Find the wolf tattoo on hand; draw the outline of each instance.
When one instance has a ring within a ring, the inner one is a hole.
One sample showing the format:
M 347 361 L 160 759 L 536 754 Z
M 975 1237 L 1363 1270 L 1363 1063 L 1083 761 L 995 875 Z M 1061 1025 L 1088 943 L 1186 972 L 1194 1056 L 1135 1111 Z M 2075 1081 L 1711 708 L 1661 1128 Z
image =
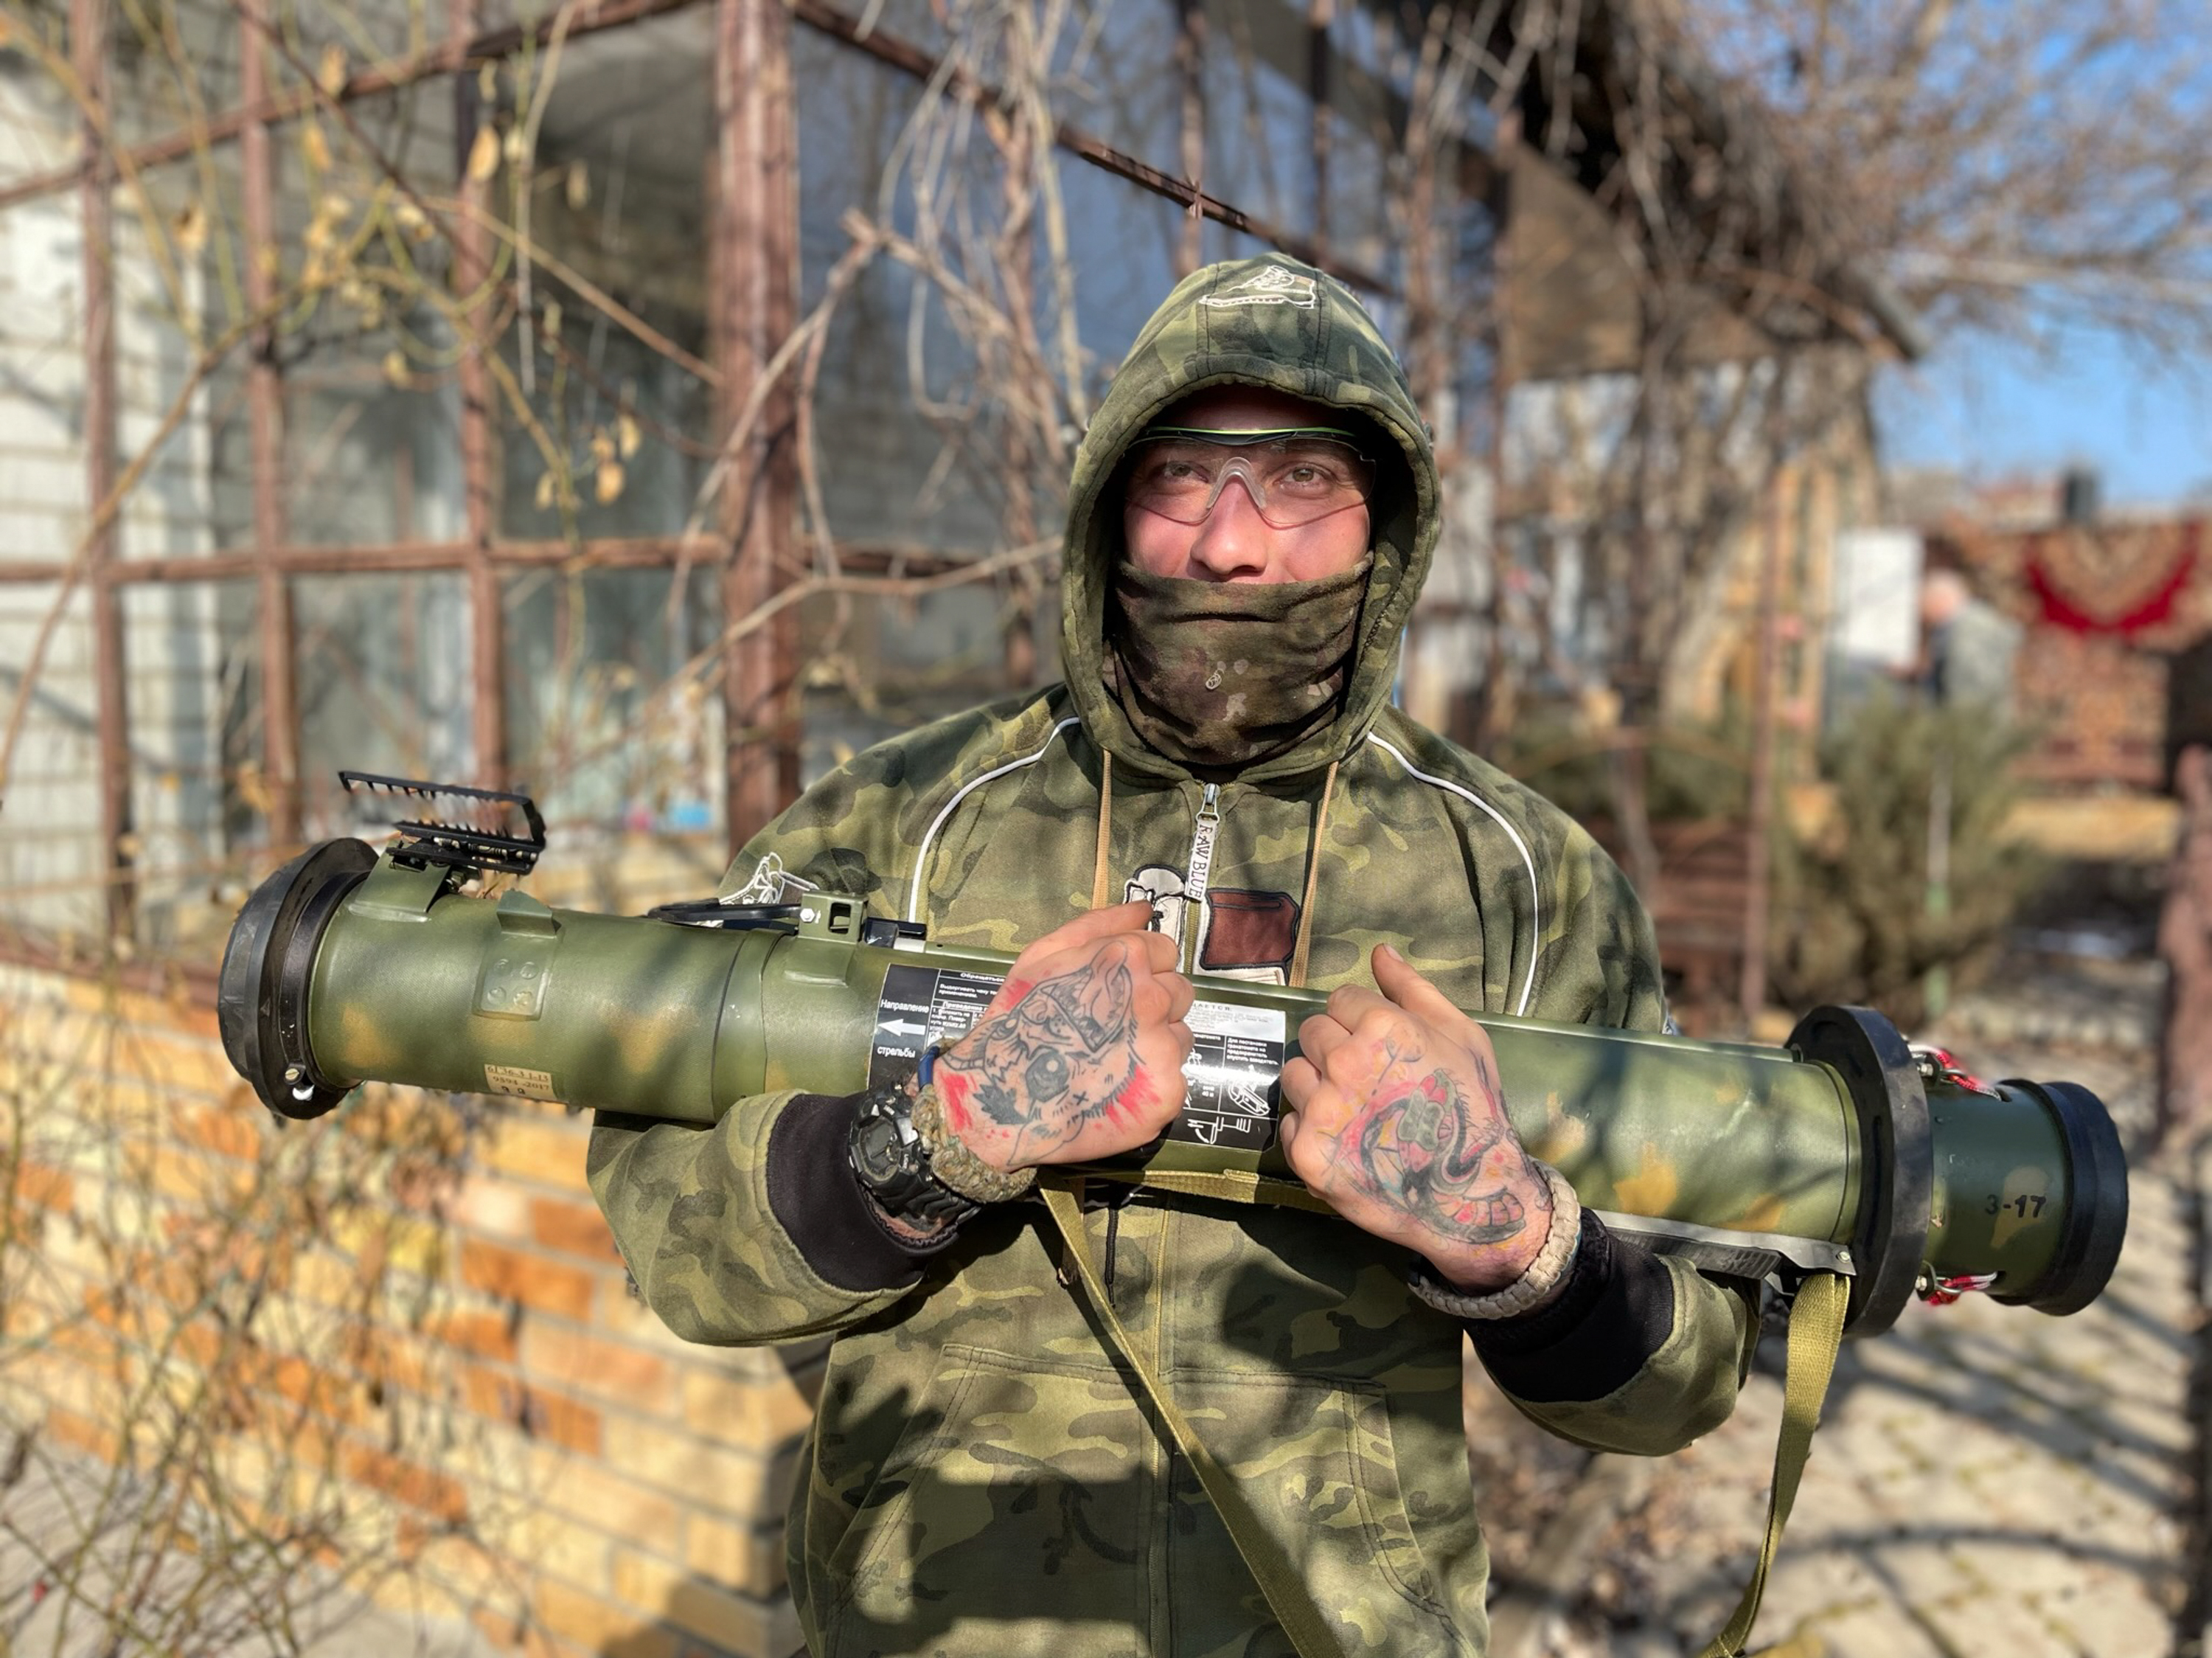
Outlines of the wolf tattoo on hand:
M 983 1019 L 939 1063 L 936 1071 L 951 1126 L 964 1133 L 973 1123 L 994 1139 L 1011 1137 L 1004 1158 L 1008 1167 L 1045 1161 L 1099 1119 L 1115 1117 L 1150 1086 L 1139 1074 L 1133 982 L 1124 950 L 1108 949 L 1077 970 L 1028 984 L 1010 979 Z

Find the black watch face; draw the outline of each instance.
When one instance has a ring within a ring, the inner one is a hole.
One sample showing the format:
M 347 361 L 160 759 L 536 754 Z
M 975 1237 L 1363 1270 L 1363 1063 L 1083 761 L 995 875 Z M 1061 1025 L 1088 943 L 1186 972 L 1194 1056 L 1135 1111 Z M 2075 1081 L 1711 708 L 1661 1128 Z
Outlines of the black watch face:
M 885 1118 L 872 1117 L 860 1125 L 854 1143 L 854 1162 L 865 1177 L 873 1182 L 886 1182 L 902 1172 L 903 1161 L 900 1142 L 895 1125 Z

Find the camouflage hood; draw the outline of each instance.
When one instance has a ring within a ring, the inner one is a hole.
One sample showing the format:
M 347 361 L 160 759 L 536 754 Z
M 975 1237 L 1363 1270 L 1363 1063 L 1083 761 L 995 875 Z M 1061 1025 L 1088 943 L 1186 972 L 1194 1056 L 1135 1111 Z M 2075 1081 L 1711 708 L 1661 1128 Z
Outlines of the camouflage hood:
M 1121 764 L 1163 777 L 1187 777 L 1186 767 L 1146 746 L 1102 680 L 1108 599 L 1122 545 L 1116 474 L 1129 443 L 1166 409 L 1191 393 L 1226 382 L 1269 387 L 1353 414 L 1378 433 L 1378 485 L 1371 511 L 1373 558 L 1340 718 L 1299 747 L 1241 773 L 1250 783 L 1310 771 L 1346 755 L 1388 703 L 1396 668 L 1399 638 L 1425 576 L 1438 534 L 1437 484 L 1431 442 L 1399 362 L 1361 303 L 1341 283 L 1279 253 L 1205 266 L 1178 284 L 1142 330 L 1087 430 L 1075 461 L 1064 549 L 1062 644 L 1067 685 L 1088 733 Z

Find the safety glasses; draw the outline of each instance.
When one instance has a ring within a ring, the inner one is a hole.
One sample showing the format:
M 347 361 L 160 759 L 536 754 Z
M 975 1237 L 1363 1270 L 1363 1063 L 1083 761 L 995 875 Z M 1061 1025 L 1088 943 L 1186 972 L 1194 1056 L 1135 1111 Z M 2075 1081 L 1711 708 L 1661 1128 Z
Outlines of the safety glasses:
M 1348 431 L 1316 427 L 1231 431 L 1156 426 L 1148 430 L 1133 447 L 1126 498 L 1129 504 L 1187 525 L 1202 524 L 1231 481 L 1241 482 L 1265 522 L 1279 530 L 1297 527 L 1365 503 L 1372 492 L 1373 466 L 1356 448 Z

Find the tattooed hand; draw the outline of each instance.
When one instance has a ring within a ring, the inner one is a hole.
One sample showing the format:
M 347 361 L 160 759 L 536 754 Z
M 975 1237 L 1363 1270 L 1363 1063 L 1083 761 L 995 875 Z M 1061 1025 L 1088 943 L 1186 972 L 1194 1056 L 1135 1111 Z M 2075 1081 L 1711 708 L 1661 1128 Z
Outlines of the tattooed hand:
M 1490 1293 L 1517 1280 L 1543 1247 L 1551 1218 L 1550 1188 L 1507 1121 L 1489 1038 L 1388 945 L 1372 954 L 1380 994 L 1353 985 L 1333 992 L 1325 1012 L 1304 1021 L 1298 1033 L 1302 1053 L 1283 1070 L 1282 1142 L 1291 1167 L 1309 1186 L 1356 1226 L 1425 1255 L 1441 1276 L 1470 1294 Z
M 1140 900 L 1092 911 L 1032 943 L 1014 963 L 1000 991 L 971 1031 L 939 1060 L 933 1074 L 949 1127 L 982 1161 L 1000 1170 L 1099 1158 L 1141 1146 L 1158 1136 L 1181 1109 L 1185 1091 L 1182 1069 L 1193 1041 L 1184 1019 L 1194 997 L 1192 984 L 1175 969 L 1178 951 L 1171 938 L 1146 930 L 1152 906 Z

